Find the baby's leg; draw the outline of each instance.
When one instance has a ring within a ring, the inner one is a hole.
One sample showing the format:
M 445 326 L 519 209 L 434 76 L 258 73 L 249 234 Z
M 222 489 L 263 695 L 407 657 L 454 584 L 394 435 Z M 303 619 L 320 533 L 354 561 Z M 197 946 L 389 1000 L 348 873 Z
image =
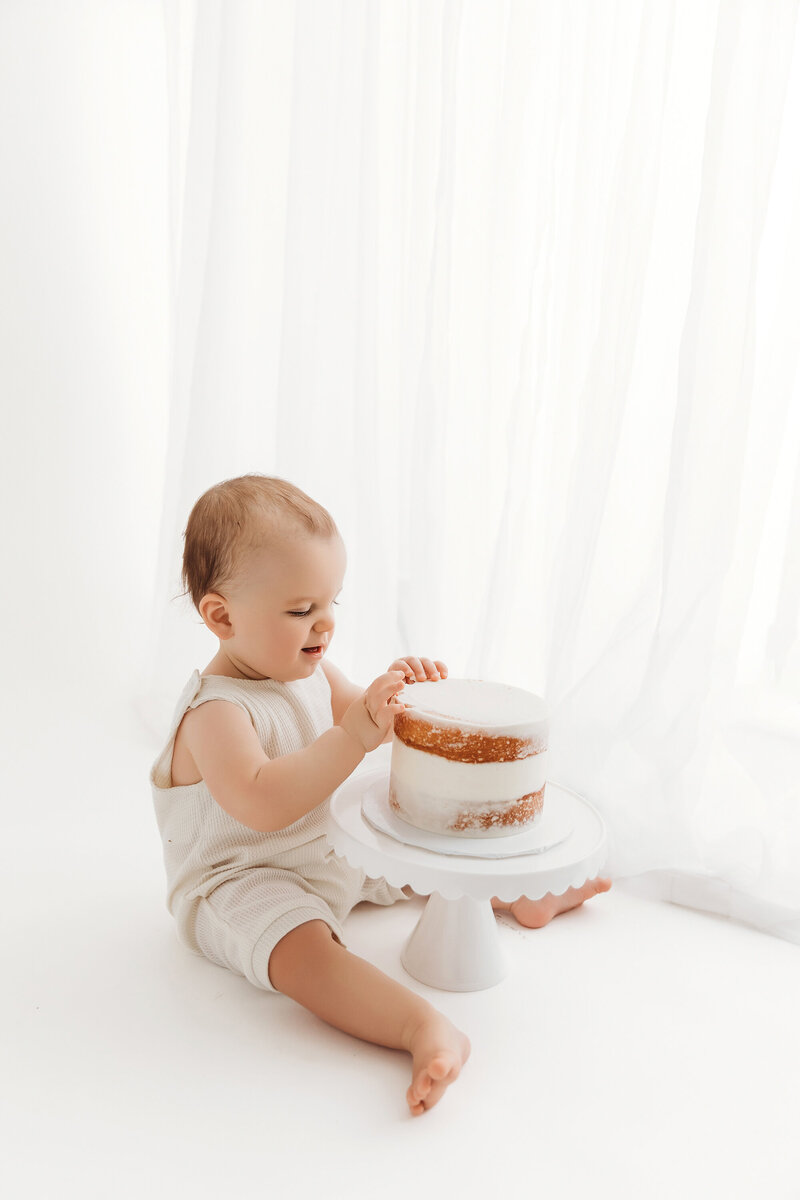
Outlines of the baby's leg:
M 407 1050 L 412 1056 L 412 1083 L 406 1095 L 411 1112 L 416 1116 L 437 1103 L 447 1086 L 455 1080 L 470 1054 L 470 1041 L 428 1002 L 337 943 L 325 921 L 313 920 L 297 927 L 278 941 L 269 958 L 269 975 L 273 988 L 291 997 L 326 1022 L 358 1038 L 388 1047 Z
M 531 900 L 524 896 L 510 904 L 500 901 L 496 896 L 492 900 L 492 907 L 496 910 L 510 910 L 519 923 L 529 928 L 541 928 L 556 916 L 563 912 L 576 907 L 597 894 L 609 890 L 611 886 L 611 880 L 598 877 L 587 881 L 579 888 L 568 888 L 564 893 L 557 895 L 549 893 L 538 900 Z

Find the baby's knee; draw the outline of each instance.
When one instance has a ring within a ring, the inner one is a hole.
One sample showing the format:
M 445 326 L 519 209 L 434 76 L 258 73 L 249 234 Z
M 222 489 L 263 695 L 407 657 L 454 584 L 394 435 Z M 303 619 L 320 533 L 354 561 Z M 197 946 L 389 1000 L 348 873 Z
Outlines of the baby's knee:
M 314 972 L 322 956 L 341 943 L 327 923 L 320 919 L 305 922 L 297 926 L 284 935 L 275 945 L 269 957 L 268 973 L 271 986 L 280 993 L 291 994 L 299 980 Z

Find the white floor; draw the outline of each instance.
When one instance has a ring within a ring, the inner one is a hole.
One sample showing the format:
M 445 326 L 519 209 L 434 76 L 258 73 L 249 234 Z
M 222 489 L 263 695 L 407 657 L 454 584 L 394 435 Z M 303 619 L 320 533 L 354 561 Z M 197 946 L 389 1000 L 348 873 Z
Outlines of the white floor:
M 32 1197 L 265 1197 L 269 1196 L 398 1197 L 412 1193 L 560 1198 L 800 1198 L 800 1027 L 800 954 L 799 947 L 710 915 L 638 898 L 622 885 L 540 931 L 524 931 L 503 916 L 500 931 L 510 968 L 506 981 L 485 992 L 456 994 L 427 989 L 405 976 L 398 956 L 424 902 L 384 909 L 361 906 L 347 921 L 349 947 L 432 998 L 472 1039 L 473 1057 L 438 1108 L 412 1119 L 404 1103 L 410 1068 L 406 1055 L 358 1042 L 322 1024 L 286 999 L 261 992 L 179 947 L 164 905 L 160 847 L 150 806 L 147 772 L 157 748 L 126 707 L 97 714 L 72 707 L 47 729 L 33 721 L 33 703 L 22 700 L 12 715 L 13 766 L 5 773 L 5 969 L 1 994 L 3 1034 L 0 1184 L 10 1200 Z

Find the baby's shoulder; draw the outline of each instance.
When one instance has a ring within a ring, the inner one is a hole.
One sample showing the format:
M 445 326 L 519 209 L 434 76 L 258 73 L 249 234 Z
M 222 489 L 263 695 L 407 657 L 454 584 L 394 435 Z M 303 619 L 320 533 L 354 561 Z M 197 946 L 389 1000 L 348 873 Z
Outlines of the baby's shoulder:
M 229 735 L 232 731 L 241 732 L 243 724 L 252 729 L 252 723 L 247 712 L 235 701 L 224 698 L 214 697 L 201 702 L 186 710 L 176 732 L 173 747 L 171 774 L 173 786 L 188 786 L 200 782 L 203 777 L 195 751 L 198 743 L 213 744 Z

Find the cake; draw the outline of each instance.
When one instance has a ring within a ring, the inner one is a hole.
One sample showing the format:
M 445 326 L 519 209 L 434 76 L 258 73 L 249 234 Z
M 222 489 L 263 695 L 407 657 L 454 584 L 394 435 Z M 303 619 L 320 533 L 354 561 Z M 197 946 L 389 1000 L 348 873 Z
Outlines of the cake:
M 530 826 L 542 813 L 546 778 L 547 712 L 543 699 L 523 689 L 480 680 L 448 679 L 407 685 L 400 697 L 408 707 L 395 717 L 388 799 L 393 813 L 414 827 L 434 833 L 465 837 L 492 837 L 513 835 Z

